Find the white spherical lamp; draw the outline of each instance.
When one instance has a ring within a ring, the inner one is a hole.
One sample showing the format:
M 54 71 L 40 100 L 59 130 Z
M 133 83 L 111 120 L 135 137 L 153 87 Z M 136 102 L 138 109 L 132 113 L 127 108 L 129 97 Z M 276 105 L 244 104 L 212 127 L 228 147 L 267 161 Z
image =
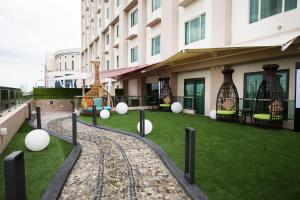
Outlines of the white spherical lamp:
M 110 112 L 107 110 L 102 110 L 100 113 L 100 117 L 103 119 L 108 119 L 110 116 Z
M 214 120 L 216 119 L 216 110 L 212 110 L 210 113 L 210 118 Z
M 177 102 L 175 102 L 171 105 L 171 109 L 173 113 L 178 113 L 182 112 L 182 108 L 183 110 L 181 103 Z
M 151 122 L 152 121 L 150 121 L 146 119 L 145 120 L 145 134 L 147 135 L 151 133 L 153 128 L 153 126 Z M 140 122 L 138 122 L 137 127 L 138 132 L 140 132 Z
M 121 102 L 117 104 L 116 109 L 117 113 L 122 114 L 126 114 L 128 111 L 128 107 L 126 103 L 122 102 Z
M 30 132 L 29 132 L 25 138 L 25 145 L 29 150 L 34 151 L 39 151 L 43 150 L 48 146 L 50 142 L 50 138 L 49 134 L 46 131 L 39 129 L 35 130 L 34 130 Z

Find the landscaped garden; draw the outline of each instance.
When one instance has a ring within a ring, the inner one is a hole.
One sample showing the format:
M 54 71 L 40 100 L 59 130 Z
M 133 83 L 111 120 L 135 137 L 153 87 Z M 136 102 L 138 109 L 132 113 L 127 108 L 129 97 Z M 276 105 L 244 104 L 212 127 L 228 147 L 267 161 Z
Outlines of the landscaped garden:
M 25 165 L 26 187 L 27 199 L 33 200 L 36 199 L 40 199 L 43 193 L 46 189 L 49 183 L 57 171 L 64 162 L 64 160 L 68 157 L 73 145 L 51 136 L 50 144 L 45 150 L 37 152 L 33 152 L 29 150 L 25 147 L 24 141 L 26 136 L 32 129 L 29 125 L 25 122 L 16 134 L 0 157 L 0 199 L 5 199 L 4 176 L 4 167 L 3 163 L 6 156 L 15 151 L 24 151 Z
M 146 111 L 146 119 L 149 119 L 153 125 L 153 131 L 147 137 L 159 145 L 181 169 L 184 169 L 184 131 L 186 127 L 192 127 L 196 129 L 196 183 L 208 196 L 211 200 L 229 199 L 233 200 L 248 199 L 300 199 L 300 175 L 299 171 L 300 167 L 300 135 L 288 130 L 279 130 L 261 129 L 250 126 L 242 125 L 231 123 L 225 123 L 214 121 L 207 117 L 184 114 L 176 114 L 169 112 L 156 112 Z M 112 112 L 110 118 L 105 120 L 97 118 L 98 125 L 131 132 L 137 134 L 137 124 L 139 120 L 139 111 L 130 111 L 126 114 L 122 115 Z M 92 117 L 88 116 L 80 116 L 81 120 L 92 123 Z

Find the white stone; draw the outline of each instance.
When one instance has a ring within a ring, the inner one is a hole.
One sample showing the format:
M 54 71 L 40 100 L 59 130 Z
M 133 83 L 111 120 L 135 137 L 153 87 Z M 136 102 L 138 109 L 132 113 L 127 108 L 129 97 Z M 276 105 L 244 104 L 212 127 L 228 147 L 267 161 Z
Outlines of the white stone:
M 178 113 L 182 112 L 183 107 L 182 107 L 181 103 L 177 102 L 175 102 L 171 105 L 171 109 L 173 113 Z
M 117 113 L 122 114 L 126 114 L 128 111 L 128 105 L 126 103 L 122 102 L 121 102 L 117 104 L 116 109 Z
M 210 118 L 214 120 L 216 119 L 216 110 L 212 110 L 210 113 Z
M 100 113 L 100 117 L 103 119 L 108 119 L 110 116 L 110 112 L 107 110 L 102 110 Z
M 43 150 L 48 146 L 50 142 L 50 138 L 49 134 L 46 131 L 39 129 L 35 130 L 34 130 L 30 132 L 29 132 L 25 138 L 25 145 L 29 150 L 34 151 L 39 151 Z
M 147 135 L 151 133 L 153 128 L 153 126 L 150 120 L 145 119 L 145 134 Z M 140 122 L 138 122 L 137 127 L 138 132 L 140 132 Z

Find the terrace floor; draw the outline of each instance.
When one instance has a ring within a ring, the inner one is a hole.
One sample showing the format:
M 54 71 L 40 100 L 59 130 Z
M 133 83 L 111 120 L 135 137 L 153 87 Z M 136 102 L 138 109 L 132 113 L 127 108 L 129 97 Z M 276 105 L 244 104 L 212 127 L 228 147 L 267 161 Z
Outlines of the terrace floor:
M 80 123 L 77 124 L 78 132 L 78 140 L 82 147 L 82 152 L 70 175 L 59 199 L 189 199 L 189 198 L 159 158 L 155 152 L 144 143 L 136 138 L 112 132 L 100 130 Z M 59 133 L 71 136 L 72 125 L 69 113 L 58 112 L 56 113 L 42 113 L 42 117 L 43 127 Z

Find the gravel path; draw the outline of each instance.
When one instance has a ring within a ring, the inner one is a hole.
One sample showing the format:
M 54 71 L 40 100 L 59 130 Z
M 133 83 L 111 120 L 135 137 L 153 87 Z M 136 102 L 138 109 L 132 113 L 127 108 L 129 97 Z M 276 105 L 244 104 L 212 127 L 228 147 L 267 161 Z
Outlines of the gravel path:
M 169 199 L 189 199 L 187 195 L 180 186 L 153 150 L 144 143 L 136 138 L 108 131 L 101 130 L 79 123 L 77 124 L 78 134 L 78 140 L 82 146 L 82 152 L 70 175 L 59 199 L 92 199 L 96 200 L 101 199 Z M 43 126 L 55 132 L 69 136 L 71 136 L 71 119 L 69 113 L 57 112 L 59 113 L 42 113 Z

